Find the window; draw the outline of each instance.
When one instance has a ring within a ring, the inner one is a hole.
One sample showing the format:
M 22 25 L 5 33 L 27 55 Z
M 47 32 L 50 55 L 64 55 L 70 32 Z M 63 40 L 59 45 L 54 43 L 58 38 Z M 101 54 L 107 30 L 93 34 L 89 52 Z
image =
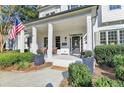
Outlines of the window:
M 120 30 L 120 43 L 124 43 L 124 30 Z
M 102 44 L 106 44 L 106 32 L 100 32 L 100 43 Z
M 47 13 L 46 16 L 49 16 L 51 14 Z
M 108 44 L 117 44 L 117 31 L 109 31 L 108 34 Z
M 121 9 L 121 5 L 110 5 L 109 8 L 110 10 Z
M 80 5 L 70 5 L 69 4 L 68 9 L 72 9 L 80 7 Z
M 54 15 L 55 13 L 56 12 L 51 12 L 51 15 Z
M 44 37 L 44 47 L 48 47 L 48 37 Z

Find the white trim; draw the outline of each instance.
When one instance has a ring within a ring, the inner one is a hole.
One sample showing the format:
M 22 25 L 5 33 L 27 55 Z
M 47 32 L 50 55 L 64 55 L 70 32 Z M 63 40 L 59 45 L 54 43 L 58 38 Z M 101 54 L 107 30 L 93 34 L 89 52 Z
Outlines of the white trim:
M 119 29 L 124 28 L 124 24 L 121 24 L 117 25 L 113 25 L 109 26 L 99 27 L 97 31 L 104 30 L 108 30 Z
M 106 31 L 106 43 L 108 46 L 108 31 Z

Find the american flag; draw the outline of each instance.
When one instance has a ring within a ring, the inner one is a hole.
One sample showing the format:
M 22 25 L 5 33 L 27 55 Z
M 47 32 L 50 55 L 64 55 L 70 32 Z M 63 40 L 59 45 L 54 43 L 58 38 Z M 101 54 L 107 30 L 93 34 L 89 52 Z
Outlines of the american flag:
M 14 40 L 16 39 L 16 35 L 22 31 L 23 31 L 24 27 L 24 26 L 20 20 L 18 19 L 20 18 L 15 18 L 15 22 L 12 28 L 12 30 L 9 35 L 9 39 Z

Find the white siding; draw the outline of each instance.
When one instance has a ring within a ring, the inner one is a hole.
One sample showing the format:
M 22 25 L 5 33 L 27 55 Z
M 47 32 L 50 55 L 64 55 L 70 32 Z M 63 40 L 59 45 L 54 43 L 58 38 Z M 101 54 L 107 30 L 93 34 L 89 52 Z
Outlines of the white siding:
M 56 13 L 60 12 L 60 8 L 54 7 L 40 12 L 39 13 L 39 18 L 44 17 L 45 17 L 47 13 L 55 12 Z
M 102 13 L 102 22 L 104 22 L 115 21 L 124 19 L 124 6 L 121 6 L 121 9 L 110 10 L 109 7 L 109 5 L 104 5 L 100 7 L 102 7 L 102 11 L 101 9 Z
M 61 5 L 61 11 L 69 10 L 68 9 L 68 5 Z

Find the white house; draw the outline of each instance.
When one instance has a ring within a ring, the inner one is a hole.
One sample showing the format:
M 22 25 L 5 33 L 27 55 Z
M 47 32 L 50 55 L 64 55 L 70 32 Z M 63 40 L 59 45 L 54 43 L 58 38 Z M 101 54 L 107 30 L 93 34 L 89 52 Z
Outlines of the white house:
M 46 6 L 41 6 L 39 10 L 38 8 L 39 14 L 39 18 L 36 20 L 31 22 L 25 23 L 26 28 L 25 29 L 26 32 L 22 31 L 18 37 L 18 42 L 16 48 L 21 50 L 21 52 L 24 52 L 24 49 L 28 49 L 32 52 L 36 54 L 37 49 L 42 49 L 46 51 L 47 57 L 48 58 L 52 58 L 54 54 L 59 55 L 64 55 L 62 54 L 71 55 L 80 55 L 81 50 L 82 51 L 88 50 L 92 50 L 94 49 L 96 45 L 107 44 L 123 44 L 124 42 L 124 6 L 120 5 L 108 5 L 104 6 L 90 5 L 44 5 Z M 60 63 L 64 64 L 63 62 Z
M 93 40 L 93 30 L 96 29 L 96 20 L 97 6 L 93 5 L 95 6 L 89 5 L 91 6 L 79 5 L 57 5 L 51 6 L 47 5 L 49 6 L 43 6 L 38 10 L 39 12 L 39 19 L 25 24 L 26 28 L 25 30 L 27 31 L 31 40 L 30 45 L 30 51 L 34 53 L 36 53 L 37 49 L 46 48 L 48 57 L 52 57 L 54 49 L 55 51 L 56 49 L 56 54 L 69 54 L 67 55 L 74 54 L 80 54 L 81 51 L 86 50 L 93 50 L 94 45 Z M 20 47 L 20 43 L 18 43 L 18 49 L 24 50 L 24 45 L 22 42 Z M 24 38 L 21 38 L 21 34 L 19 37 L 22 39 L 19 39 L 23 42 L 25 40 L 21 40 Z

